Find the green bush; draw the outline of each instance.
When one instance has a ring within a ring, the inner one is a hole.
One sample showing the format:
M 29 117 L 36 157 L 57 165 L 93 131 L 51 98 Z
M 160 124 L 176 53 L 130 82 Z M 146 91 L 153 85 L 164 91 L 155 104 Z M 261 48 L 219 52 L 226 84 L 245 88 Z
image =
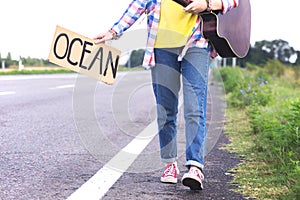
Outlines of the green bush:
M 226 93 L 228 94 L 235 91 L 236 89 L 240 87 L 240 85 L 244 84 L 242 71 L 237 68 L 225 67 L 226 68 L 221 68 L 220 71 L 221 77 L 225 87 Z
M 272 108 L 260 107 L 256 107 L 254 106 L 250 107 L 248 112 L 250 117 L 250 121 L 254 132 L 257 136 L 255 142 L 255 150 L 262 159 L 276 170 L 276 174 L 281 174 L 285 176 L 281 177 L 278 177 L 279 184 L 286 184 L 291 186 L 292 193 L 296 194 L 300 192 L 300 131 L 299 133 L 300 125 L 300 100 L 291 103 L 288 101 L 279 105 L 280 106 Z
M 246 65 L 247 66 L 247 70 L 252 71 L 254 71 L 258 69 L 259 67 L 257 65 L 250 63 L 247 62 Z
M 240 68 L 233 68 L 228 67 L 220 69 L 221 76 L 224 83 L 226 92 L 228 95 L 228 103 L 235 107 L 243 107 L 248 106 L 252 104 L 261 105 L 267 105 L 271 98 L 272 91 L 269 86 L 270 78 L 266 73 L 261 70 L 257 72 L 249 73 L 248 71 L 239 69 Z
M 264 68 L 265 68 L 267 73 L 273 76 L 279 77 L 283 75 L 284 73 L 285 67 L 283 63 L 278 60 L 272 59 L 274 60 L 269 60 L 266 64 Z
M 237 108 L 246 108 L 253 134 L 255 134 L 255 144 L 252 150 L 259 160 L 267 164 L 276 178 L 264 181 L 289 188 L 289 192 L 281 197 L 283 199 L 297 199 L 297 194 L 300 194 L 300 99 L 294 99 L 299 97 L 299 92 L 296 92 L 298 88 L 295 84 L 291 87 L 290 81 L 277 78 L 283 74 L 280 67 L 275 69 L 270 67 L 277 62 L 270 61 L 265 69 L 260 69 L 253 71 L 227 67 L 220 70 L 221 77 L 222 77 L 227 95 L 227 102 L 229 106 Z

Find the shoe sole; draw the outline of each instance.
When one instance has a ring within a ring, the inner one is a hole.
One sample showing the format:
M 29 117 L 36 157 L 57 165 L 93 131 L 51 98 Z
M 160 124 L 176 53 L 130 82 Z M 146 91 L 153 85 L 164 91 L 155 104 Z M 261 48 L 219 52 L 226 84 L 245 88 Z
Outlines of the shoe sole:
M 176 178 L 170 177 L 164 177 L 166 178 L 161 178 L 161 182 L 164 183 L 176 184 L 178 182 Z
M 185 186 L 190 187 L 191 190 L 201 190 L 203 189 L 202 185 L 203 184 L 198 181 L 192 178 L 187 177 L 182 180 L 182 184 Z

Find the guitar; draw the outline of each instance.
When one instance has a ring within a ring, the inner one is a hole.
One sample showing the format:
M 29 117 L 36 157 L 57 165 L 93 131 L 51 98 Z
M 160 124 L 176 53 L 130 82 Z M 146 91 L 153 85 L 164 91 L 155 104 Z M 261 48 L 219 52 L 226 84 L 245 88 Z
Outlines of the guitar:
M 218 11 L 204 12 L 200 13 L 200 17 L 202 18 L 202 34 L 213 46 L 217 52 L 220 56 L 225 58 L 232 57 L 237 57 L 242 58 L 246 56 L 248 52 L 250 45 L 251 19 L 251 8 L 249 0 L 239 0 L 239 5 L 231 10 L 226 14 L 222 14 Z M 186 0 L 172 0 L 185 7 L 192 1 L 187 2 Z

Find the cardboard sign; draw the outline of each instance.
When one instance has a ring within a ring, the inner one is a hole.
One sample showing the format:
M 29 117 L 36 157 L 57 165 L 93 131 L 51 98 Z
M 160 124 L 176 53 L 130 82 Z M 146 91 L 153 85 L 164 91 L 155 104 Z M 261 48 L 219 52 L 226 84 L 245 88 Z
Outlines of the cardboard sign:
M 61 27 L 57 26 L 53 40 L 48 58 L 50 62 L 66 68 L 76 72 L 84 74 L 88 76 L 96 79 L 107 84 L 113 84 L 116 77 L 117 70 L 119 62 L 121 52 L 118 50 L 104 44 L 94 44 L 94 41 L 91 39 Z

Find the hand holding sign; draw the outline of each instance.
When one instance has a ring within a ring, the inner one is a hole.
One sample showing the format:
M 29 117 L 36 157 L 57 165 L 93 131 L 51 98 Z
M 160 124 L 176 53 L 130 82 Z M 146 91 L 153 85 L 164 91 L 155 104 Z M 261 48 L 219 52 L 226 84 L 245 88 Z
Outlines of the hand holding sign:
M 89 38 L 83 36 L 61 27 L 57 26 L 53 41 L 52 42 L 51 49 L 48 57 L 49 61 L 60 66 L 67 68 L 73 71 L 81 73 L 96 79 L 102 82 L 109 84 L 113 84 L 116 77 L 117 69 L 121 52 L 114 48 L 108 46 L 102 43 L 100 44 L 95 44 L 93 40 Z
M 95 40 L 95 44 L 98 44 L 104 42 L 108 40 L 111 40 L 115 38 L 116 37 L 116 33 L 112 30 L 108 31 L 106 33 L 102 33 L 93 38 Z

